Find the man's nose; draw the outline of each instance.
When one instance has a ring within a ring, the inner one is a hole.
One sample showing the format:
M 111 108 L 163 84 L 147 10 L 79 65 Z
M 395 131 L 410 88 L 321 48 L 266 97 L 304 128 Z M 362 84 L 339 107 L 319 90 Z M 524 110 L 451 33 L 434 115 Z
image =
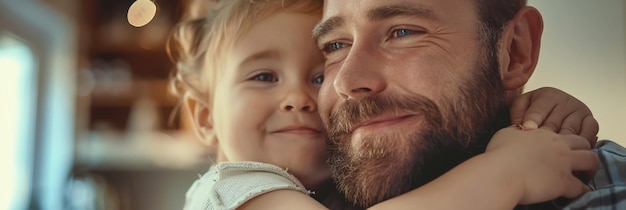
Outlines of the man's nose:
M 353 45 L 341 66 L 336 76 L 333 84 L 338 95 L 345 99 L 356 99 L 371 95 L 378 94 L 386 88 L 386 84 L 381 65 L 383 65 L 384 56 L 377 56 L 376 52 L 370 49 Z

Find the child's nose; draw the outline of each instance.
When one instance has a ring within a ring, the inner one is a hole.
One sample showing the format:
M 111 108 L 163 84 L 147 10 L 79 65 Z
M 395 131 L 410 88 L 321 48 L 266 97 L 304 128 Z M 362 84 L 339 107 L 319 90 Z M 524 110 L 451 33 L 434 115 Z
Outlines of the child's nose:
M 298 111 L 311 112 L 316 111 L 316 105 L 315 100 L 303 91 L 297 91 L 286 96 L 281 105 L 281 110 L 286 111 Z

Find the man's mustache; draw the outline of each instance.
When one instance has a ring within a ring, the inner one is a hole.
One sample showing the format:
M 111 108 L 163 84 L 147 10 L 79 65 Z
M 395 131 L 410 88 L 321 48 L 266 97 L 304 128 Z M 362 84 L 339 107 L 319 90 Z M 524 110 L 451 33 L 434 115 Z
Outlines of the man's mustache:
M 330 115 L 327 126 L 325 124 L 326 133 L 331 141 L 340 140 L 342 136 L 351 134 L 355 128 L 364 122 L 383 113 L 393 113 L 422 115 L 427 120 L 435 120 L 430 125 L 442 126 L 441 121 L 442 117 L 439 108 L 432 100 L 420 95 L 413 96 L 401 95 L 384 95 L 378 94 L 364 97 L 360 99 L 352 99 L 346 100 Z

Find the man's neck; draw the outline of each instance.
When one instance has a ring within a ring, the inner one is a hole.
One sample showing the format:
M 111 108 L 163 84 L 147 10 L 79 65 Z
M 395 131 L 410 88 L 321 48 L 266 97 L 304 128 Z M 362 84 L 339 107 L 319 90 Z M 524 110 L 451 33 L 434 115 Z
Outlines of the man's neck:
M 510 126 L 510 122 L 509 107 L 504 107 L 496 115 L 494 119 L 483 128 L 479 129 L 476 134 L 475 139 L 472 139 L 472 143 L 467 147 L 462 148 L 458 147 L 451 148 L 453 147 L 440 148 L 443 153 L 439 154 L 435 157 L 432 157 L 428 160 L 424 160 L 424 168 L 429 169 L 424 171 L 414 171 L 414 174 L 419 174 L 419 177 L 415 177 L 412 182 L 415 188 L 427 183 L 442 175 L 459 164 L 472 157 L 485 152 L 487 146 L 490 140 L 496 132 L 503 128 Z M 456 137 L 448 137 L 452 139 Z

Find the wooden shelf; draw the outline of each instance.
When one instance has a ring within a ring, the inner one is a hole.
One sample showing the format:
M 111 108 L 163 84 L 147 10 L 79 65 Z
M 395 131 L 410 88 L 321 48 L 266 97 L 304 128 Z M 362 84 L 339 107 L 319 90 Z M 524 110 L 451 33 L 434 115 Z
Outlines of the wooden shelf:
M 91 96 L 91 106 L 96 107 L 125 107 L 132 106 L 138 98 L 143 97 L 149 98 L 160 106 L 174 107 L 178 103 L 178 99 L 169 93 L 167 80 L 160 80 L 156 79 L 152 80 L 148 79 L 149 80 L 134 80 L 131 82 L 123 82 L 100 85 L 96 85 L 93 90 Z
M 183 132 L 142 131 L 126 133 L 111 131 L 92 131 L 82 135 L 76 145 L 75 168 L 87 168 L 95 170 L 137 170 L 156 169 L 179 170 L 196 170 L 200 169 L 205 170 L 210 166 L 211 162 L 210 158 L 212 149 L 200 143 L 191 133 Z
M 100 208 L 121 210 L 146 209 L 162 210 L 180 208 L 184 201 L 184 194 L 197 175 L 206 171 L 211 163 L 208 159 L 210 148 L 200 144 L 181 124 L 183 119 L 175 119 L 170 127 L 169 118 L 177 104 L 177 99 L 168 92 L 168 79 L 173 66 L 165 51 L 165 39 L 170 29 L 180 18 L 183 4 L 188 1 L 154 1 L 157 5 L 157 15 L 153 21 L 144 27 L 136 28 L 129 25 L 126 20 L 126 13 L 129 7 L 135 0 L 95 0 L 93 1 L 79 1 L 77 20 L 79 65 L 83 76 L 79 80 L 80 85 L 78 105 L 81 109 L 77 114 L 80 119 L 77 126 L 72 177 L 95 178 L 105 187 L 107 193 L 93 195 L 97 199 L 108 205 L 93 208 Z

